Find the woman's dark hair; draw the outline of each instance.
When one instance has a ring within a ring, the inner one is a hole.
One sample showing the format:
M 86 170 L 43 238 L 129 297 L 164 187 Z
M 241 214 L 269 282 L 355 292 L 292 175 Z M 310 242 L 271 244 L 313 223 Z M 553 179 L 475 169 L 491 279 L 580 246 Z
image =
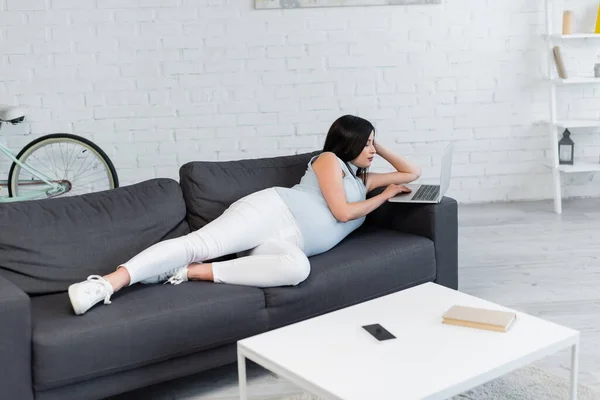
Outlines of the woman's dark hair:
M 370 122 L 363 118 L 351 115 L 344 115 L 336 120 L 331 126 L 324 143 L 323 152 L 333 152 L 339 158 L 346 163 L 346 167 L 352 172 L 347 162 L 354 160 L 363 151 L 371 133 L 375 131 L 374 127 Z M 368 169 L 362 168 L 358 168 L 356 176 L 361 177 L 366 186 L 366 177 Z

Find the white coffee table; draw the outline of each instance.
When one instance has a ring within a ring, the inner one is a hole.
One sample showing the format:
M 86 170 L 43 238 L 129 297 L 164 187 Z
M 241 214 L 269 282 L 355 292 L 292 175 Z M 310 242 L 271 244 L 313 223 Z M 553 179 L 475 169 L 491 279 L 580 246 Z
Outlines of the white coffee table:
M 377 399 L 446 399 L 471 389 L 563 349 L 571 347 L 571 399 L 576 400 L 577 394 L 579 332 L 520 312 L 517 320 L 508 332 L 502 333 L 441 324 L 441 316 L 451 305 L 458 304 L 504 310 L 508 308 L 432 283 L 427 283 L 416 287 L 238 341 L 238 356 L 240 399 L 247 400 L 245 359 L 251 360 L 309 392 L 327 399 L 354 400 Z M 377 341 L 361 327 L 378 322 L 398 338 L 387 341 Z

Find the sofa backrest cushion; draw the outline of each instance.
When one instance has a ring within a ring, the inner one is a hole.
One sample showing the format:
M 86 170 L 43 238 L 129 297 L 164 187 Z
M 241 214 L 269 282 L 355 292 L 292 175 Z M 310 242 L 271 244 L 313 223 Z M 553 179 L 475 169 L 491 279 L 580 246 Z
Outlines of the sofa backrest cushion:
M 199 229 L 218 217 L 235 201 L 251 193 L 274 186 L 291 187 L 298 183 L 306 171 L 310 158 L 322 151 L 314 152 L 285 156 L 227 161 L 196 161 L 185 164 L 180 168 L 180 183 L 187 208 L 187 219 L 192 231 Z
M 114 271 L 118 265 L 127 261 L 137 253 L 157 242 L 188 233 L 189 228 L 185 219 L 186 209 L 179 184 L 173 179 L 154 179 L 148 181 L 107 191 L 92 193 L 79 196 L 0 204 L 0 275 L 10 280 L 30 295 L 45 294 L 66 291 L 70 284 L 83 280 L 93 274 L 103 275 Z

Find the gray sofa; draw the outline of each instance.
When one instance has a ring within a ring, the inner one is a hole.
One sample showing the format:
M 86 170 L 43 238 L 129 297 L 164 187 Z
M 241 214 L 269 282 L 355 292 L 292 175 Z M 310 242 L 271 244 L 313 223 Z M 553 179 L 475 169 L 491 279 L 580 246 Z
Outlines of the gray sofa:
M 69 285 L 90 275 L 110 273 L 118 265 L 154 243 L 198 229 L 221 214 L 232 202 L 249 193 L 275 185 L 290 187 L 299 181 L 311 156 L 319 151 L 300 155 L 224 162 L 191 162 L 181 167 L 179 183 L 170 179 L 154 179 L 109 191 L 80 196 L 0 205 L 0 398 L 14 400 L 99 399 L 235 362 L 236 340 L 430 281 L 457 289 L 457 202 L 449 198 L 436 205 L 411 205 L 386 203 L 368 216 L 364 225 L 330 251 L 310 258 L 312 275 L 297 287 L 258 288 L 190 281 L 180 285 L 132 285 L 113 296 L 111 306 L 98 305 L 82 316 L 74 316 L 66 292 Z

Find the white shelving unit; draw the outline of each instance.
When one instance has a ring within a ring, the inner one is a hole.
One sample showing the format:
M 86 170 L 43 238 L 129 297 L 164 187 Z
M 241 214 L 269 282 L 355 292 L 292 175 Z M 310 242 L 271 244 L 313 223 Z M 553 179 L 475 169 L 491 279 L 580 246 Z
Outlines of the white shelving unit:
M 554 187 L 554 208 L 556 213 L 562 214 L 562 198 L 561 173 L 579 173 L 600 171 L 600 163 L 582 162 L 575 161 L 574 165 L 559 165 L 558 142 L 562 136 L 563 129 L 588 128 L 600 128 L 600 120 L 591 120 L 585 119 L 577 120 L 560 120 L 557 111 L 557 88 L 569 85 L 591 85 L 600 84 L 600 78 L 588 77 L 576 77 L 565 79 L 558 78 L 554 75 L 555 67 L 553 52 L 553 47 L 562 43 L 577 41 L 588 42 L 600 46 L 600 34 L 575 34 L 565 35 L 555 32 L 553 21 L 555 11 L 553 6 L 554 0 L 545 0 L 546 12 L 546 32 L 545 37 L 548 49 L 547 70 L 547 77 L 549 81 L 550 113 L 550 118 L 548 122 L 549 136 L 552 153 L 552 162 L 547 166 L 552 167 Z M 562 31 L 562 26 L 558 31 Z

